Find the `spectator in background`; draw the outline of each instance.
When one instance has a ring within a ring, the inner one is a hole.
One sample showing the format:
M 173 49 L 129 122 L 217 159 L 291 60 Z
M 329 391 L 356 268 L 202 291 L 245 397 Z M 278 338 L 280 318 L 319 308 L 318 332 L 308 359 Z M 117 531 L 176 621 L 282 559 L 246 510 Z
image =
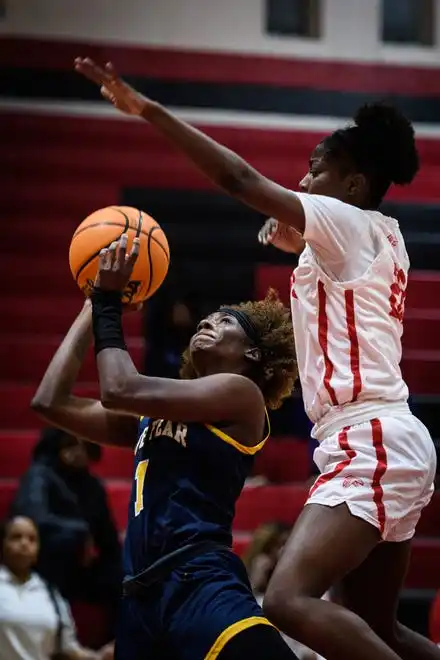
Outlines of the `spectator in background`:
M 252 540 L 243 558 L 243 561 L 247 570 L 252 589 L 257 599 L 262 598 L 266 590 L 267 585 L 281 553 L 290 532 L 290 527 L 281 523 L 273 522 L 261 525 L 254 533 Z
M 195 331 L 195 315 L 190 295 L 182 295 L 182 285 L 174 278 L 169 275 L 166 281 L 152 299 L 147 302 L 145 313 L 145 332 L 147 343 L 145 373 L 150 376 L 173 378 L 179 378 L 179 372 L 181 364 L 181 357 Z
M 169 308 L 161 310 L 163 315 L 150 323 L 148 336 L 149 342 L 149 349 L 147 353 L 147 365 L 146 372 L 151 376 L 157 376 L 171 378 L 179 378 L 182 354 L 195 331 L 195 325 L 192 314 L 187 304 L 181 301 L 175 301 Z
M 121 555 L 118 534 L 109 509 L 105 490 L 100 480 L 89 472 L 90 462 L 99 458 L 101 448 L 80 441 L 60 430 L 49 428 L 43 431 L 40 441 L 35 448 L 31 466 L 22 478 L 17 495 L 12 507 L 13 514 L 31 517 L 38 524 L 41 541 L 41 550 L 37 567 L 42 576 L 56 586 L 68 601 L 83 601 L 105 605 L 108 610 L 112 628 L 121 588 Z M 113 636 L 109 629 L 109 639 Z
M 97 653 L 82 647 L 77 640 L 73 621 L 68 604 L 63 600 L 58 592 L 32 570 L 38 558 L 39 544 L 38 531 L 33 521 L 24 517 L 16 517 L 8 520 L 0 529 L 0 660 L 45 660 L 62 658 L 66 660 L 102 660 L 109 658 L 106 648 Z
M 289 526 L 276 522 L 262 524 L 255 532 L 249 547 L 243 558 L 254 594 L 259 604 L 262 604 L 265 591 L 291 530 Z M 300 660 L 323 660 L 312 651 L 306 648 L 297 642 L 283 635 L 283 637 L 288 645 L 297 655 Z

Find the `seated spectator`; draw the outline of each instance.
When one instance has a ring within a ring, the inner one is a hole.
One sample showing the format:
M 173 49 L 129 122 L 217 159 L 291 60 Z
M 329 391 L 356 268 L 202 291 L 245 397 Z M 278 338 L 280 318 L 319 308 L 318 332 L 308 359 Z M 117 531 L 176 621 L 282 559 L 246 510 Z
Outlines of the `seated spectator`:
M 68 604 L 53 587 L 32 570 L 37 560 L 39 546 L 38 531 L 33 521 L 24 517 L 15 517 L 7 521 L 0 530 L 0 660 L 46 660 L 58 658 L 68 660 L 103 660 L 106 650 L 96 653 L 81 646 L 76 637 L 74 625 Z
M 265 592 L 271 576 L 280 557 L 285 544 L 288 538 L 291 528 L 281 523 L 274 522 L 261 525 L 255 532 L 253 538 L 249 547 L 243 558 L 249 577 L 250 582 L 256 598 L 261 606 Z M 289 647 L 295 652 L 300 660 L 325 660 L 320 658 L 314 652 L 308 649 L 297 642 L 283 635 L 284 638 Z
M 187 280 L 186 272 L 176 269 L 176 264 L 168 275 L 164 283 L 152 298 L 147 301 L 144 311 L 146 347 L 145 360 L 145 373 L 151 376 L 178 378 L 181 364 L 181 357 L 195 331 L 195 318 L 199 318 L 199 302 L 196 297 L 191 291 L 192 287 Z
M 258 600 L 262 600 L 268 583 L 277 563 L 283 548 L 290 532 L 290 527 L 281 523 L 274 522 L 262 525 L 256 530 L 248 549 L 243 558 L 244 563 L 248 573 L 251 586 Z
M 195 325 L 192 314 L 187 304 L 176 300 L 167 307 L 162 307 L 159 311 L 161 316 L 152 317 L 155 312 L 155 307 L 151 310 L 147 310 L 147 315 L 151 320 L 148 324 L 147 334 L 148 340 L 148 349 L 146 355 L 146 372 L 150 375 L 171 378 L 178 378 L 181 365 L 182 354 L 195 331 Z
M 37 568 L 42 576 L 56 586 L 64 597 L 70 601 L 83 601 L 105 605 L 108 610 L 112 628 L 121 588 L 121 555 L 118 534 L 110 512 L 104 487 L 98 478 L 90 473 L 91 453 L 96 460 L 100 448 L 79 441 L 75 438 L 57 429 L 49 428 L 43 431 L 41 439 L 35 448 L 31 466 L 21 481 L 17 495 L 12 507 L 12 513 L 31 517 L 39 527 L 41 550 Z M 109 630 L 109 639 L 113 638 L 113 631 Z

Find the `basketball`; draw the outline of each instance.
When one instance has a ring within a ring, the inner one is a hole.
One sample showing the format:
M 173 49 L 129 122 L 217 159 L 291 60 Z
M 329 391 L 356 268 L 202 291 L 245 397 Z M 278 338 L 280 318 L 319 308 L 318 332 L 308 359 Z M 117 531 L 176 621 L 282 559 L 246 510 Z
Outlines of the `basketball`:
M 110 246 L 112 242 L 119 240 L 122 234 L 128 233 L 127 255 L 130 251 L 135 237 L 140 239 L 139 254 L 133 270 L 132 277 L 123 294 L 123 302 L 133 304 L 139 303 L 152 296 L 165 279 L 168 270 L 170 254 L 167 238 L 158 223 L 151 217 L 142 211 L 131 207 L 119 206 L 112 206 L 95 211 L 79 225 L 72 238 L 69 253 L 69 263 L 73 277 L 86 296 L 90 295 L 98 270 L 99 254 L 102 249 Z

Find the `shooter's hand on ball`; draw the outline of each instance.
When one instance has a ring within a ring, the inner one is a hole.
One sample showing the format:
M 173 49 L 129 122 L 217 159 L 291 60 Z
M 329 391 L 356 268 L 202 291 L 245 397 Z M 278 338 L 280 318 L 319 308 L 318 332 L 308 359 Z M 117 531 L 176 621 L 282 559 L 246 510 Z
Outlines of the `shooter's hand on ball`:
M 98 274 L 95 283 L 95 287 L 107 291 L 117 291 L 122 293 L 130 279 L 135 264 L 139 253 L 139 239 L 134 238 L 131 252 L 127 256 L 127 246 L 128 236 L 124 233 L 119 240 L 112 243 L 109 248 L 102 249 L 100 253 Z
M 99 86 L 102 96 L 114 105 L 118 110 L 131 115 L 140 116 L 148 105 L 154 105 L 154 102 L 142 95 L 120 78 L 110 62 L 103 67 L 97 65 L 94 61 L 89 58 L 81 58 L 79 57 L 75 59 L 75 70 Z

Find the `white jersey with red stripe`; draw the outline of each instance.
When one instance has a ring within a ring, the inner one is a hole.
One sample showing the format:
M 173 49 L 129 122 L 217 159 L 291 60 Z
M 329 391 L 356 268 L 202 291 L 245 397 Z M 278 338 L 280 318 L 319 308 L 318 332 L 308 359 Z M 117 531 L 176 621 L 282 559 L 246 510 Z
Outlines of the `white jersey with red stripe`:
M 408 389 L 400 371 L 402 326 L 409 265 L 409 260 L 398 222 L 377 211 L 366 211 L 332 198 L 299 193 L 305 215 L 304 237 L 306 246 L 292 275 L 291 286 L 291 302 L 299 371 L 306 412 L 315 425 L 312 433 L 319 441 L 344 426 L 362 422 L 377 416 L 382 409 L 407 412 Z

